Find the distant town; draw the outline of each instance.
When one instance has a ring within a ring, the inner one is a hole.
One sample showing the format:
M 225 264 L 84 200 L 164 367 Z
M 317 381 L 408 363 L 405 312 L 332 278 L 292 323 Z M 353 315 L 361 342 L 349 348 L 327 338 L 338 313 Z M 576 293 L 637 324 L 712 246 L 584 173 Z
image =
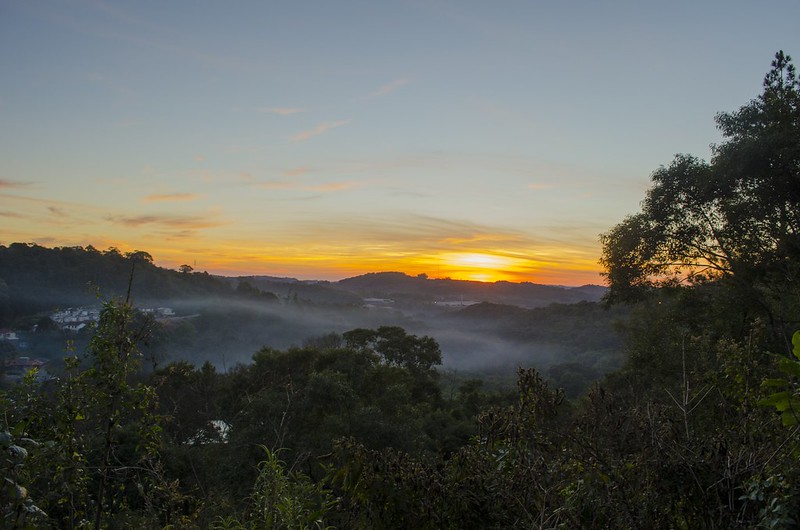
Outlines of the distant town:
M 39 324 L 34 324 L 30 331 L 16 330 L 8 328 L 0 329 L 0 350 L 6 358 L 2 359 L 2 370 L 0 378 L 5 383 L 15 383 L 21 381 L 31 370 L 35 370 L 35 378 L 40 381 L 51 378 L 46 369 L 47 361 L 37 357 L 41 352 L 31 351 L 31 338 L 38 332 Z M 98 305 L 88 307 L 72 307 L 55 311 L 49 315 L 50 321 L 68 337 L 77 335 L 87 328 L 91 329 L 99 320 L 101 310 Z M 156 307 L 154 308 L 137 308 L 140 312 L 151 316 L 157 321 L 169 320 L 176 317 L 175 311 L 168 307 Z

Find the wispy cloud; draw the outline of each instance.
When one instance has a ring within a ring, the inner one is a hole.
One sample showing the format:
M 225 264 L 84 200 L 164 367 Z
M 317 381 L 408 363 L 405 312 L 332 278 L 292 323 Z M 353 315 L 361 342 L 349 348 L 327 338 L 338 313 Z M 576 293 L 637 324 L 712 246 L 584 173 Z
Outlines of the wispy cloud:
M 282 116 L 289 115 L 306 112 L 306 109 L 301 108 L 285 107 L 260 107 L 256 109 L 258 112 L 271 114 L 282 115 Z
M 546 190 L 553 189 L 555 185 L 544 183 L 532 183 L 527 186 L 528 189 L 533 190 Z
M 391 93 L 395 91 L 399 88 L 409 83 L 410 83 L 410 79 L 404 78 L 391 81 L 370 94 L 377 97 L 386 95 Z
M 28 182 L 14 181 L 6 179 L 0 178 L 0 189 L 4 189 L 11 188 L 16 189 L 30 187 L 34 183 Z
M 0 210 L 0 217 L 18 218 L 21 219 L 27 218 L 27 216 L 25 216 L 16 212 L 4 211 Z
M 175 202 L 192 201 L 198 199 L 199 195 L 191 193 L 174 192 L 176 193 L 160 194 L 152 194 L 143 198 L 144 202 L 150 203 L 153 202 Z
M 350 120 L 341 120 L 337 121 L 320 123 L 312 129 L 298 133 L 290 138 L 294 141 L 301 142 L 325 133 L 330 130 L 340 127 L 350 122 Z
M 192 229 L 211 228 L 224 225 L 225 223 L 211 219 L 207 217 L 195 216 L 144 215 L 137 216 L 109 216 L 105 219 L 112 223 L 134 228 L 146 225 L 157 225 L 162 227 L 184 229 Z
M 429 216 L 404 213 L 400 218 L 394 215 L 364 217 L 357 214 L 328 220 L 301 228 L 311 230 L 319 236 L 335 241 L 344 234 L 350 239 L 366 244 L 378 243 L 400 249 L 413 248 L 415 252 L 428 253 L 434 251 L 496 247 L 527 247 L 536 244 L 526 232 L 477 224 L 469 221 L 446 219 Z
M 69 215 L 64 211 L 64 209 L 54 206 L 48 206 L 47 209 L 51 214 L 56 216 L 59 217 L 65 217 Z

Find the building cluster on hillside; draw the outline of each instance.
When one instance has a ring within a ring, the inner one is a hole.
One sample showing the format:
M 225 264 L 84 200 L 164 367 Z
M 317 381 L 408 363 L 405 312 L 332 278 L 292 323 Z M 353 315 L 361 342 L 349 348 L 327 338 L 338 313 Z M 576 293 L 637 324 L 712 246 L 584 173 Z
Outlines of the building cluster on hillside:
M 14 383 L 20 381 L 30 370 L 36 370 L 36 380 L 45 380 L 49 378 L 45 368 L 46 361 L 18 354 L 23 353 L 28 354 L 29 342 L 36 333 L 39 326 L 35 324 L 31 330 L 19 331 L 8 328 L 0 328 L 0 357 L 6 357 L 0 360 L 0 382 Z M 96 307 L 79 307 L 55 311 L 48 316 L 62 331 L 69 333 L 77 333 L 100 320 L 100 309 Z M 176 317 L 173 309 L 166 307 L 138 308 L 141 312 L 159 321 L 174 320 L 181 317 Z
M 77 332 L 92 323 L 98 322 L 100 317 L 100 308 L 92 308 L 80 307 L 78 308 L 69 308 L 51 313 L 50 318 L 63 330 Z M 170 318 L 175 316 L 175 312 L 172 308 L 164 307 L 158 307 L 154 308 L 138 308 L 142 313 L 153 316 L 155 319 Z
M 98 308 L 68 308 L 68 309 L 57 311 L 51 314 L 50 317 L 61 329 L 75 332 L 79 331 L 91 323 L 99 321 L 100 311 Z
M 16 332 L 10 329 L 5 328 L 0 330 L 0 340 L 15 341 L 20 340 Z
M 32 359 L 26 356 L 21 356 L 3 362 L 2 379 L 11 383 L 15 383 L 21 381 L 30 371 L 35 370 L 36 372 L 35 376 L 37 381 L 44 381 L 50 379 L 50 375 L 47 372 L 44 366 L 46 362 L 38 359 Z
M 139 309 L 142 313 L 150 315 L 157 319 L 174 317 L 175 313 L 173 309 L 166 307 L 159 307 L 155 308 L 143 308 Z
M 363 298 L 364 308 L 375 309 L 388 309 L 393 307 L 395 303 L 394 299 L 378 298 Z

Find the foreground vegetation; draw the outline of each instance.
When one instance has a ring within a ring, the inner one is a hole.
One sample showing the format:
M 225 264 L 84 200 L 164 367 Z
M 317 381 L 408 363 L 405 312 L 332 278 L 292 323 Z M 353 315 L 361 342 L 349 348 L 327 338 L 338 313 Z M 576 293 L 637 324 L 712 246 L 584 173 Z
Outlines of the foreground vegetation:
M 437 342 L 388 326 L 317 337 L 302 348 L 257 351 L 251 363 L 221 374 L 211 366 L 174 363 L 142 376 L 138 346 L 147 336 L 149 323 L 123 302 L 107 302 L 86 353 L 89 363 L 73 355 L 66 376 L 43 385 L 30 379 L 0 395 L 5 480 L 0 500 L 6 527 L 343 528 L 795 528 L 800 522 L 800 381 L 800 321 L 800 88 L 789 58 L 780 52 L 766 78 L 763 94 L 738 111 L 717 118 L 726 139 L 709 164 L 683 156 L 656 172 L 642 210 L 602 236 L 611 302 L 632 304 L 624 327 L 627 362 L 578 400 L 570 401 L 533 369 L 519 369 L 514 393 L 487 392 L 477 380 L 461 381 L 445 393 L 438 369 L 442 357 Z

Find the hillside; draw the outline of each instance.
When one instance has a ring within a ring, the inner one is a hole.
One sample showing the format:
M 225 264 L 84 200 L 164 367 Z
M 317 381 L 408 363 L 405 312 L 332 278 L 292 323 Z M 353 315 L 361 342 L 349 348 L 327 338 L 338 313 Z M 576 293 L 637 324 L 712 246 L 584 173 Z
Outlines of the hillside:
M 597 286 L 574 288 L 508 282 L 486 283 L 409 276 L 402 273 L 372 273 L 336 282 L 310 281 L 265 276 L 221 277 L 199 272 L 183 272 L 157 267 L 145 253 L 135 261 L 114 249 L 99 251 L 91 247 L 48 248 L 36 245 L 16 243 L 0 249 L 0 326 L 22 331 L 39 321 L 29 317 L 69 307 L 96 306 L 102 300 L 126 296 L 132 269 L 131 297 L 136 307 L 171 307 L 178 316 L 192 315 L 192 319 L 177 321 L 154 346 L 159 358 L 184 359 L 197 364 L 208 360 L 220 367 L 247 362 L 260 347 L 285 348 L 334 333 L 339 334 L 358 327 L 400 326 L 417 334 L 433 336 L 441 344 L 445 366 L 453 369 L 483 371 L 508 371 L 519 365 L 551 366 L 578 361 L 602 373 L 615 365 L 620 341 L 611 328 L 615 315 L 590 301 L 599 299 L 605 289 Z M 62 349 L 55 336 L 51 344 L 37 344 L 35 354 L 44 358 L 59 358 Z M 385 299 L 374 305 L 367 298 Z
M 294 302 L 341 306 L 360 306 L 362 302 L 362 297 L 354 293 L 340 289 L 335 283 L 320 281 L 303 281 L 292 278 L 277 278 L 269 276 L 244 276 L 225 279 L 235 285 L 246 283 L 262 291 L 273 293 L 282 299 Z
M 134 262 L 114 248 L 102 252 L 92 247 L 66 247 L 48 248 L 34 244 L 14 243 L 8 246 L 0 246 L 0 321 L 7 323 L 15 317 L 66 307 L 96 304 L 101 299 L 126 296 Z M 160 305 L 172 300 L 231 296 L 236 293 L 229 284 L 205 273 L 184 273 L 155 266 L 144 252 L 136 261 L 131 289 L 132 298 L 140 305 Z
M 525 283 L 500 282 L 490 283 L 445 279 L 429 279 L 423 276 L 414 277 L 398 272 L 371 273 L 335 282 L 309 281 L 264 276 L 220 277 L 201 272 L 181 272 L 156 266 L 145 251 L 134 265 L 130 257 L 113 248 L 102 252 L 91 246 L 48 248 L 34 244 L 14 243 L 8 246 L 0 246 L 0 321 L 8 323 L 13 317 L 63 307 L 95 304 L 99 296 L 104 299 L 126 295 L 132 267 L 135 267 L 131 293 L 136 303 L 154 305 L 173 303 L 177 300 L 187 300 L 237 296 L 260 293 L 272 293 L 286 301 L 334 306 L 360 306 L 365 298 L 383 298 L 395 300 L 399 306 L 404 306 L 452 301 L 486 302 L 530 308 L 542 307 L 554 303 L 566 304 L 600 300 L 607 289 L 600 286 L 587 286 L 572 288 Z
M 338 281 L 335 285 L 342 289 L 367 297 L 436 302 L 437 301 L 457 301 L 486 302 L 532 308 L 541 307 L 554 303 L 575 303 L 585 301 L 600 301 L 607 290 L 601 286 L 585 286 L 574 288 L 536 284 L 528 282 L 518 283 L 503 281 L 488 283 L 472 281 L 445 279 L 430 279 L 423 275 L 414 277 L 398 272 L 385 272 L 383 273 L 371 273 Z

